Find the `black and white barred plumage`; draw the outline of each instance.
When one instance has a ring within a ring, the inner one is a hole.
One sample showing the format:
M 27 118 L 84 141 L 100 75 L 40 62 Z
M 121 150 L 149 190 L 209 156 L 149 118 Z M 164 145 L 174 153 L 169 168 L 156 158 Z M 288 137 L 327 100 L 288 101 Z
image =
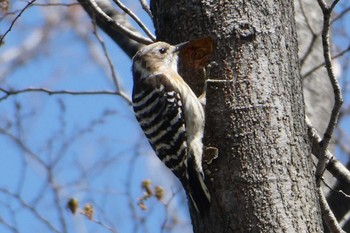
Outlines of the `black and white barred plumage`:
M 176 46 L 172 46 L 164 42 L 158 42 L 147 46 L 142 49 L 134 56 L 132 69 L 134 80 L 133 97 L 133 107 L 138 121 L 156 154 L 161 160 L 180 180 L 196 209 L 201 212 L 205 211 L 210 205 L 210 194 L 204 182 L 204 176 L 202 168 L 202 157 L 203 149 L 202 140 L 205 121 L 203 108 L 200 102 L 191 89 L 180 76 L 177 71 L 177 66 L 178 52 L 184 44 Z

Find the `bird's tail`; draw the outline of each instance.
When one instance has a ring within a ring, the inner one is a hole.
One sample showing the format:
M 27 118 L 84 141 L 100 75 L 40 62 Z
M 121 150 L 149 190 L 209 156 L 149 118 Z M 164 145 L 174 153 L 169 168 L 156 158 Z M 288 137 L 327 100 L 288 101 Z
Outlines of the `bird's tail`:
M 198 170 L 195 164 L 195 162 L 193 158 L 189 158 L 188 163 L 188 170 L 189 184 L 188 193 L 189 197 L 195 208 L 199 213 L 203 214 L 209 210 L 211 199 L 209 191 L 204 181 L 204 177 L 202 175 Z

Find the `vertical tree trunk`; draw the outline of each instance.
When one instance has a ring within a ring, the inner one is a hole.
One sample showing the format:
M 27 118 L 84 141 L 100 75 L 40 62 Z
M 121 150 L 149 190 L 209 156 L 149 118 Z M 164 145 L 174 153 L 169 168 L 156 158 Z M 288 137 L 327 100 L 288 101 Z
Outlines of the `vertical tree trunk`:
M 300 75 L 294 17 L 293 2 L 287 1 L 222 1 L 152 0 L 151 4 L 158 39 L 167 41 L 173 44 L 191 39 L 210 35 L 215 39 L 216 49 L 211 67 L 207 93 L 205 145 L 218 147 L 220 157 L 207 167 L 211 174 L 205 178 L 212 196 L 212 205 L 208 214 L 203 217 L 191 210 L 191 216 L 195 232 L 322 232 L 322 226 L 312 167 L 310 151 L 304 119 L 304 106 Z M 197 86 L 202 77 L 183 77 L 197 90 L 201 88 Z

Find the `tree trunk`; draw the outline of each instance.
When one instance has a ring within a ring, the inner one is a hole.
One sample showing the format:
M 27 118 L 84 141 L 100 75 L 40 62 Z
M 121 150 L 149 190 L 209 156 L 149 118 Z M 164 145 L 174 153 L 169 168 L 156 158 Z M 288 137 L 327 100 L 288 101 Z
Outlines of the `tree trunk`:
M 208 35 L 214 38 L 216 48 L 211 66 L 207 92 L 205 145 L 219 148 L 219 158 L 213 161 L 208 167 L 210 174 L 205 177 L 212 196 L 212 205 L 209 212 L 202 217 L 190 209 L 194 232 L 323 232 L 312 166 L 311 153 L 304 120 L 304 106 L 299 65 L 293 2 L 287 1 L 220 1 L 152 0 L 151 7 L 154 17 L 157 38 L 173 44 Z M 194 80 L 193 75 L 185 78 L 195 90 L 202 89 L 197 85 L 203 82 L 203 77 L 197 76 Z

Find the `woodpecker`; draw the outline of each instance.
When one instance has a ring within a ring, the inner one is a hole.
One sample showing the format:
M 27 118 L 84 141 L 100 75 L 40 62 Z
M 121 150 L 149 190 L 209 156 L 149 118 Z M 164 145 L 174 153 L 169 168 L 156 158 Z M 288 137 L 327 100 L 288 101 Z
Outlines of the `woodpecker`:
M 132 70 L 134 83 L 132 97 L 134 112 L 139 123 L 157 156 L 175 175 L 179 179 L 187 193 L 194 207 L 198 212 L 203 213 L 210 207 L 210 194 L 204 181 L 204 175 L 202 167 L 202 162 L 203 146 L 202 141 L 205 122 L 204 110 L 201 103 L 191 89 L 178 73 L 178 53 L 186 46 L 187 42 L 173 46 L 164 42 L 157 42 L 141 48 L 133 58 Z

